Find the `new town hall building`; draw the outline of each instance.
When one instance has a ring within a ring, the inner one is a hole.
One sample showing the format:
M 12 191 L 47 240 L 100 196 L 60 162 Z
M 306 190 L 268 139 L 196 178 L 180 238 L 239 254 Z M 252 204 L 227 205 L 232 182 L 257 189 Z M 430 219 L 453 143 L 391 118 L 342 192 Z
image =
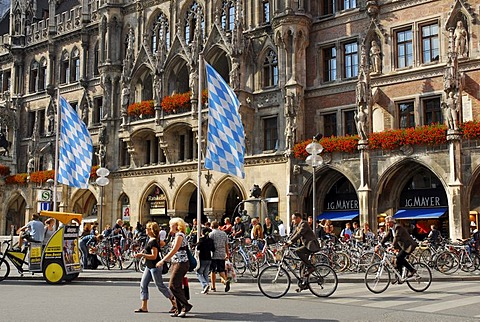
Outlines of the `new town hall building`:
M 87 190 L 61 186 L 60 210 L 81 213 L 105 225 L 125 216 L 132 224 L 152 220 L 163 222 L 177 215 L 191 221 L 196 215 L 198 188 L 200 188 L 203 220 L 221 219 L 244 207 L 249 213 L 277 216 L 287 223 L 294 210 L 311 215 L 315 203 L 316 216 L 333 219 L 339 227 L 344 219 L 370 223 L 374 230 L 385 215 L 395 215 L 420 230 L 434 222 L 451 238 L 468 236 L 480 209 L 480 151 L 477 140 L 463 138 L 462 123 L 479 119 L 480 105 L 479 2 L 469 0 L 254 0 L 191 0 L 177 1 L 155 0 L 12 0 L 0 23 L 0 115 L 2 135 L 0 164 L 9 166 L 11 174 L 27 174 L 26 182 L 4 178 L 0 192 L 0 235 L 10 233 L 10 225 L 21 226 L 39 206 L 40 192 L 51 188 L 39 173 L 54 168 L 57 93 L 66 98 L 89 127 L 95 148 L 93 163 L 110 169 L 109 184 L 99 188 L 94 179 Z M 203 169 L 198 187 L 197 162 L 198 127 L 206 133 L 208 105 L 198 103 L 200 54 L 228 81 L 239 97 L 246 137 L 245 180 Z M 447 124 L 444 142 L 435 145 L 409 144 L 396 149 L 369 149 L 370 134 L 435 124 Z M 315 183 L 312 168 L 294 154 L 296 143 L 310 139 L 319 132 L 325 137 L 359 135 L 358 147 L 352 152 L 322 152 L 323 162 L 315 167 Z M 254 184 L 260 187 L 259 199 L 249 196 Z M 262 200 L 238 206 L 241 200 Z M 201 121 L 197 116 L 199 105 L 202 110 Z

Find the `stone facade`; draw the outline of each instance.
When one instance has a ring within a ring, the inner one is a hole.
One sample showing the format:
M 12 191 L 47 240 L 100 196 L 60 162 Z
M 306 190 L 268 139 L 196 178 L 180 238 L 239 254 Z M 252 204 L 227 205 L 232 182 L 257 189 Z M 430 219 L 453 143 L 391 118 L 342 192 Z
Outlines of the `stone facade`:
M 200 181 L 203 218 L 211 220 L 234 215 L 238 205 L 262 217 L 272 213 L 289 223 L 291 212 L 312 213 L 312 168 L 293 156 L 294 144 L 320 133 L 327 135 L 353 135 L 362 130 L 359 152 L 323 154 L 324 163 L 316 168 L 316 212 L 356 210 L 361 222 L 367 222 L 376 229 L 379 214 L 395 215 L 412 190 L 426 198 L 440 198 L 447 213 L 443 222 L 450 238 L 465 237 L 469 233 L 470 215 L 480 210 L 478 149 L 476 142 L 463 140 L 456 128 L 447 133 L 447 144 L 433 147 L 411 146 L 399 151 L 368 150 L 368 133 L 444 121 L 443 105 L 452 126 L 464 121 L 477 120 L 480 110 L 480 66 L 478 4 L 464 0 L 450 1 L 338 1 L 324 2 L 303 0 L 147 1 L 116 0 L 40 1 L 12 0 L 10 10 L 0 24 L 4 33 L 0 39 L 1 105 L 0 121 L 11 147 L 0 159 L 14 174 L 53 169 L 55 148 L 56 94 L 62 95 L 75 107 L 90 130 L 95 148 L 94 164 L 106 167 L 111 171 L 109 184 L 101 188 L 93 182 L 86 190 L 59 186 L 62 196 L 58 209 L 96 216 L 102 226 L 122 216 L 128 207 L 131 222 L 154 220 L 165 222 L 172 216 L 196 217 L 196 190 Z M 245 180 L 203 169 L 197 172 L 199 126 L 206 132 L 207 105 L 200 105 L 202 117 L 198 120 L 199 53 L 231 84 L 239 98 L 246 137 Z M 22 225 L 37 208 L 37 190 L 50 188 L 46 182 L 2 185 L 0 196 L 0 234 L 10 233 L 10 225 Z M 187 109 L 166 110 L 160 105 L 164 97 L 189 92 L 191 104 Z M 154 100 L 154 112 L 140 115 L 129 113 L 131 103 Z M 251 199 L 249 191 L 256 183 L 263 192 L 255 206 L 240 201 Z M 453 111 L 446 101 L 451 92 L 454 100 Z M 457 29 L 460 20 L 465 30 Z

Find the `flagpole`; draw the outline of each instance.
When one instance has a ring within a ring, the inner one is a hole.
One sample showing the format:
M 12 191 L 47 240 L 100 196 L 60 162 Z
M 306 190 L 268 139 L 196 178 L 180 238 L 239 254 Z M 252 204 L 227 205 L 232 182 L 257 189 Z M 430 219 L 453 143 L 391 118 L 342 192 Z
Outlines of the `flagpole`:
M 53 211 L 57 211 L 57 184 L 58 172 L 59 150 L 59 136 L 61 118 L 61 114 L 59 100 L 60 95 L 59 94 L 59 88 L 57 88 L 56 103 L 57 112 L 56 129 L 55 149 L 54 168 L 54 176 L 53 197 Z
M 203 76 L 204 62 L 203 53 L 199 53 L 198 72 L 198 108 L 198 117 L 197 115 L 198 122 L 197 155 L 197 218 L 197 243 L 199 242 L 201 234 L 201 171 L 202 149 L 202 98 Z

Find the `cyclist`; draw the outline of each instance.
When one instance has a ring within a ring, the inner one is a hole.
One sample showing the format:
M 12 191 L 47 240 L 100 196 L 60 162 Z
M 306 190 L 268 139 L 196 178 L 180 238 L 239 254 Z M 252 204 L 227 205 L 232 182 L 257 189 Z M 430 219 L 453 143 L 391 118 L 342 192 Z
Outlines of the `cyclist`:
M 397 270 L 401 273 L 404 266 L 409 272 L 407 277 L 411 277 L 417 272 L 405 258 L 412 253 L 418 245 L 416 241 L 411 237 L 407 230 L 402 225 L 396 224 L 396 220 L 391 216 L 385 217 L 385 222 L 387 226 L 387 230 L 386 234 L 381 241 L 381 244 L 384 246 L 387 241 L 392 241 L 392 247 L 397 251 L 396 260 L 396 264 Z M 396 279 L 391 284 L 401 284 L 401 282 L 396 275 Z M 375 249 L 377 251 L 380 245 L 377 245 Z
M 287 242 L 289 246 L 296 242 L 297 240 L 301 240 L 303 245 L 294 251 L 306 266 L 306 270 L 305 277 L 312 273 L 315 269 L 314 265 L 313 265 L 309 259 L 310 254 L 320 251 L 320 246 L 315 234 L 306 221 L 302 220 L 302 215 L 299 213 L 295 213 L 292 219 L 294 219 L 294 224 L 296 228 L 293 234 Z

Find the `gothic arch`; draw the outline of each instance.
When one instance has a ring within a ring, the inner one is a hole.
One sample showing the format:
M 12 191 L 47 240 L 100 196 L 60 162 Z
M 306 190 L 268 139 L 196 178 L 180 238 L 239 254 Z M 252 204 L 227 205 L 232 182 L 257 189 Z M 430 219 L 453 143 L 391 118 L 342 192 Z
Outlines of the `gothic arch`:
M 166 218 L 168 214 L 168 209 L 171 209 L 170 205 L 169 198 L 166 192 L 167 192 L 166 188 L 160 183 L 156 181 L 152 181 L 144 187 L 145 188 L 140 196 L 137 209 L 131 206 L 130 208 L 131 214 L 137 214 L 138 221 L 145 223 L 151 216 L 148 212 L 149 208 L 147 201 L 148 196 L 157 189 L 159 193 L 162 192 L 165 197 L 166 208 L 166 212 L 163 218 Z
M 188 213 L 189 207 L 189 203 L 193 193 L 197 190 L 197 186 L 192 179 L 187 179 L 180 184 L 174 197 L 173 203 L 173 207 L 177 215 L 181 217 L 186 216 Z M 205 209 L 205 202 L 206 198 L 202 189 L 200 189 L 201 198 Z
M 95 211 L 95 209 L 98 203 L 97 199 L 98 197 L 99 191 L 94 190 L 90 184 L 89 189 L 78 189 L 73 193 L 71 198 L 71 202 L 68 208 L 71 209 L 72 212 L 81 214 L 85 217 L 92 215 Z
M 465 185 L 465 200 L 467 207 L 471 210 L 475 210 L 480 212 L 480 165 L 476 165 L 478 166 L 473 170 L 471 175 L 468 181 Z
M 174 93 L 184 93 L 190 91 L 189 82 L 189 75 L 188 60 L 180 54 L 180 55 L 174 58 L 168 62 L 165 68 L 165 80 L 167 80 L 167 86 L 164 87 L 166 91 L 164 94 L 170 95 Z
M 243 186 L 235 177 L 223 176 L 217 183 L 212 191 L 211 196 L 209 201 L 209 205 L 213 212 L 216 213 L 225 212 L 225 205 L 228 194 L 231 188 L 236 187 L 239 191 L 242 197 L 243 201 L 248 195 Z
M 408 168 L 407 174 L 408 173 L 412 174 L 423 169 L 429 172 L 440 181 L 448 199 L 448 193 L 447 184 L 444 179 L 447 177 L 442 169 L 435 169 L 432 163 L 424 162 L 424 160 L 406 158 L 392 164 L 384 171 L 379 175 L 379 179 L 375 189 L 372 189 L 372 194 L 374 191 L 373 205 L 373 209 L 378 209 L 379 214 L 389 209 L 397 209 L 399 205 L 394 203 L 398 201 L 398 198 L 407 183 L 412 177 L 398 174 Z M 441 172 L 445 175 L 440 175 Z
M 11 230 L 10 226 L 13 225 L 15 226 L 14 233 L 15 235 L 16 230 L 21 227 L 25 224 L 25 213 L 27 209 L 31 208 L 31 205 L 27 205 L 27 199 L 24 192 L 19 189 L 12 192 L 8 198 L 7 197 L 4 206 L 4 215 L 0 217 L 0 234 L 5 235 L 10 234 Z

